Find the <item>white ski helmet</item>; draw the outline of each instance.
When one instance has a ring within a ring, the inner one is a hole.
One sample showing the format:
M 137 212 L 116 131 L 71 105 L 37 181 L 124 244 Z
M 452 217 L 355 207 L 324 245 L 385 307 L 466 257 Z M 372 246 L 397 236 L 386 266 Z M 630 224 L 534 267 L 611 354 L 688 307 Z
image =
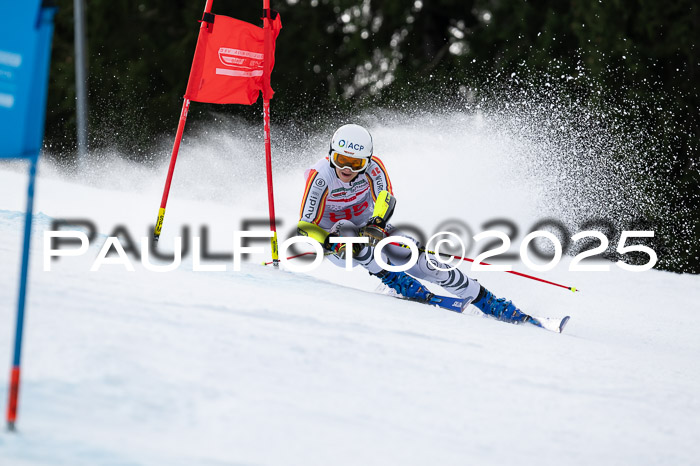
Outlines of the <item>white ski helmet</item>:
M 336 154 L 344 158 L 350 157 L 351 158 L 364 160 L 360 169 L 351 169 L 356 172 L 362 172 L 368 165 L 373 153 L 373 144 L 371 135 L 364 127 L 354 124 L 348 124 L 339 128 L 334 134 L 331 140 L 329 154 L 329 158 L 332 165 L 339 166 Z

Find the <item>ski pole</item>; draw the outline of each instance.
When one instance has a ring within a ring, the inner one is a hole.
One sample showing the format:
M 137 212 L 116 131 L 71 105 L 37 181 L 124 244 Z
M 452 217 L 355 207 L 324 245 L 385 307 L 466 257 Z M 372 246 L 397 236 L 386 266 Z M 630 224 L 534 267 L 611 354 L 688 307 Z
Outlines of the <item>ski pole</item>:
M 508 273 L 537 281 L 559 287 L 575 292 L 580 292 L 580 289 L 560 284 L 516 271 L 505 271 Z M 473 263 L 474 259 L 467 258 L 449 254 L 441 253 L 442 256 L 448 256 L 460 260 L 468 261 Z M 285 258 L 288 260 L 311 254 L 315 254 L 315 252 L 306 252 Z M 433 251 L 431 251 L 424 248 L 419 248 L 419 252 L 425 252 L 429 254 L 438 255 Z M 410 248 L 407 245 L 393 242 L 389 244 L 406 248 Z M 493 264 L 483 262 L 479 262 L 480 265 L 485 265 L 489 266 Z M 263 265 L 268 265 L 274 263 L 271 261 L 269 262 L 263 262 Z
M 581 291 L 575 287 L 571 287 L 546 280 L 516 271 L 504 271 L 515 275 L 545 283 L 566 289 L 574 292 Z M 463 260 L 468 261 L 473 263 L 474 259 L 467 258 L 449 254 L 441 253 L 440 256 L 448 256 L 454 258 L 458 260 Z M 433 251 L 428 250 L 424 248 L 417 249 L 421 252 L 425 252 L 429 254 L 439 255 Z M 392 242 L 390 244 L 408 248 L 408 246 L 400 243 L 396 243 Z M 479 262 L 480 265 L 485 265 L 489 266 L 493 264 L 483 262 Z
M 316 253 L 312 251 L 310 252 L 306 252 L 302 253 L 292 256 L 286 258 L 286 260 L 289 260 L 297 258 L 303 256 L 307 255 L 316 254 Z M 274 263 L 274 261 L 270 261 L 266 262 L 263 262 L 263 265 L 269 265 Z M 333 253 L 327 252 L 325 254 L 324 252 L 324 256 L 332 254 Z

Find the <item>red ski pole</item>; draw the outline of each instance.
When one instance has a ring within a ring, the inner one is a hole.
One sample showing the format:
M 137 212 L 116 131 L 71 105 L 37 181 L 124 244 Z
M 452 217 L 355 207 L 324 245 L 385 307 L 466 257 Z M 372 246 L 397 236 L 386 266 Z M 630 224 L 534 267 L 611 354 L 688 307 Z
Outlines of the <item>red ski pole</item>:
M 508 273 L 552 285 L 566 289 L 575 292 L 580 290 L 575 287 L 571 287 L 546 280 L 526 274 L 515 271 L 505 271 Z M 446 256 L 454 258 L 454 259 L 468 261 L 473 263 L 474 259 L 448 254 L 441 253 L 440 256 Z M 420 248 L 419 251 L 428 253 L 429 254 L 437 255 L 435 252 L 427 250 L 424 248 Z M 399 243 L 391 243 L 389 244 L 405 247 L 408 247 L 404 245 Z M 483 262 L 479 262 L 480 265 L 485 265 L 489 266 L 493 264 Z
M 559 287 L 575 292 L 580 292 L 580 289 L 560 284 L 516 271 L 505 271 L 508 273 L 537 281 Z M 471 262 L 474 262 L 474 259 L 441 253 L 440 255 L 452 257 L 459 260 L 463 260 Z M 311 254 L 316 254 L 313 252 L 306 252 L 285 258 L 288 260 Z M 427 250 L 421 247 L 418 251 L 436 255 L 435 252 Z M 407 248 L 409 246 L 399 243 L 391 242 L 390 244 Z M 480 265 L 493 265 L 485 262 L 479 262 Z M 268 265 L 273 262 L 265 262 L 264 265 Z

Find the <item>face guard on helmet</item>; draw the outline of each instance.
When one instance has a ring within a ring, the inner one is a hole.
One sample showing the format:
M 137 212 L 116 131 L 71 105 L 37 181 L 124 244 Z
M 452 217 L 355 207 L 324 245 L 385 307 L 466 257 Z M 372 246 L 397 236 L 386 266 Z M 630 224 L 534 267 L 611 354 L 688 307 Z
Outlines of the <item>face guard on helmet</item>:
M 371 135 L 366 129 L 358 125 L 353 124 L 349 124 L 341 127 L 335 132 L 331 140 L 329 154 L 329 159 L 332 166 L 342 169 L 347 168 L 356 173 L 363 173 L 366 169 L 371 159 L 373 151 L 373 144 Z

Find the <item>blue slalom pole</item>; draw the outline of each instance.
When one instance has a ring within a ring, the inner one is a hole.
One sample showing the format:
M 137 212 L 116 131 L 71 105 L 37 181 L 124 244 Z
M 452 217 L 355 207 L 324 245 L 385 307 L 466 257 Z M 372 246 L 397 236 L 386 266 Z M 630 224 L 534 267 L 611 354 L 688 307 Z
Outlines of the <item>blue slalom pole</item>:
M 22 256 L 20 278 L 20 286 L 18 300 L 14 351 L 12 368 L 7 416 L 7 424 L 9 430 L 14 431 L 17 414 L 17 407 L 19 391 L 21 351 L 23 331 L 25 306 L 27 293 L 29 260 L 33 214 L 36 168 L 39 154 L 30 157 L 26 212 L 24 226 L 24 235 Z

